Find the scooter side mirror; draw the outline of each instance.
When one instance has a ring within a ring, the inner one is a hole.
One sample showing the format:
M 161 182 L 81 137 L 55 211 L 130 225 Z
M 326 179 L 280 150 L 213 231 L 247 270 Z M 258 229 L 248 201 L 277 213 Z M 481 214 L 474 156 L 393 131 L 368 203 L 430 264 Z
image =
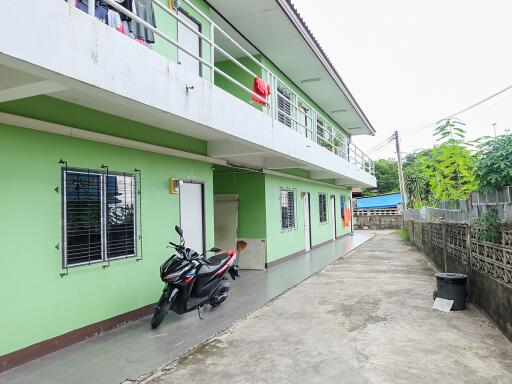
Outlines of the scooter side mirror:
M 182 238 L 183 236 L 183 231 L 177 224 L 175 227 L 175 230 L 180 237 Z
M 221 251 L 222 249 L 215 247 L 213 247 L 208 251 L 212 252 L 216 252 L 216 253 Z

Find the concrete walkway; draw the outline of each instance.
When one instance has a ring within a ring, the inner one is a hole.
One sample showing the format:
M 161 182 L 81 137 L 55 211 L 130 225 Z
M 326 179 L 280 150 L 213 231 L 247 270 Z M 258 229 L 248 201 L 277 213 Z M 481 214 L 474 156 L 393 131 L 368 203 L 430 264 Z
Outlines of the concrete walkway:
M 422 255 L 394 234 L 379 235 L 355 252 L 340 260 L 210 340 L 142 382 L 149 384 L 188 383 L 376 383 L 447 383 L 451 384 L 462 383 L 512 383 L 512 344 L 475 308 L 447 314 L 432 310 L 432 293 L 435 283 L 433 272 Z
M 229 326 L 238 319 L 259 308 L 280 294 L 289 289 L 370 239 L 373 235 L 369 233 L 356 233 L 356 236 L 348 236 L 327 244 L 303 255 L 264 271 L 242 271 L 242 277 L 233 284 L 232 292 L 228 300 L 218 308 L 213 309 L 208 307 L 204 312 L 204 320 L 199 320 L 196 312 L 183 315 L 170 314 L 156 331 L 150 330 L 149 317 L 64 349 L 4 373 L 0 375 L 0 383 L 61 384 L 79 383 L 84 384 L 117 384 L 127 379 L 135 379 L 161 367 Z M 157 270 L 154 278 L 158 278 Z

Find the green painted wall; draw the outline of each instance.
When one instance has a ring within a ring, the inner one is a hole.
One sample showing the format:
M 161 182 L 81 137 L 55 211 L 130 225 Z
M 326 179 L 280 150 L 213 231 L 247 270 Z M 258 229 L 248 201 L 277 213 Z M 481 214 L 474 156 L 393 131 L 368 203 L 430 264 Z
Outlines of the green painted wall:
M 168 181 L 170 177 L 205 181 L 207 247 L 213 246 L 213 179 L 211 165 L 203 163 L 35 131 L 0 124 L 0 179 L 2 183 L 0 205 L 0 256 L 2 311 L 0 318 L 0 355 L 4 354 L 104 319 L 130 311 L 156 301 L 162 286 L 159 276 L 159 266 L 170 253 L 166 246 L 168 241 L 178 241 L 173 228 L 179 221 L 179 196 L 168 193 Z M 103 164 L 116 171 L 132 171 L 135 167 L 142 170 L 143 261 L 137 262 L 133 259 L 113 261 L 109 268 L 104 269 L 99 265 L 72 268 L 67 277 L 61 279 L 61 252 L 54 247 L 61 242 L 61 195 L 53 190 L 61 184 L 59 158 L 67 159 L 69 166 L 97 169 Z
M 177 42 L 178 37 L 177 20 L 171 16 L 157 6 L 154 6 L 156 22 L 157 28 L 166 35 Z M 178 48 L 159 36 L 155 35 L 155 43 L 152 48 L 176 64 L 178 60 Z M 190 7 L 182 1 L 181 5 L 182 9 L 199 22 L 202 34 L 210 39 L 210 23 Z M 204 40 L 201 41 L 202 58 L 209 63 L 211 59 L 210 44 Z M 191 2 L 206 15 L 210 16 L 210 10 L 208 6 L 204 1 L 198 0 L 192 0 Z M 210 81 L 211 76 L 209 68 L 202 64 L 203 78 Z M 167 6 L 169 2 L 168 0 L 161 0 L 161 2 Z M 186 53 L 182 52 L 180 54 L 186 55 Z
M 301 192 L 309 192 L 311 197 L 310 205 L 311 219 L 311 237 L 313 246 L 329 241 L 332 237 L 331 195 L 336 196 L 337 212 L 336 224 L 337 228 L 337 237 L 349 233 L 351 227 L 344 227 L 341 217 L 340 196 L 350 197 L 351 191 L 345 188 L 324 186 L 306 181 L 295 180 L 284 177 L 232 170 L 228 168 L 222 168 L 221 173 L 214 173 L 214 194 L 239 194 L 239 220 L 238 237 L 243 238 L 266 238 L 267 246 L 267 262 L 271 262 L 297 252 L 304 250 L 305 237 L 304 230 L 304 208 Z M 281 187 L 292 188 L 296 189 L 296 228 L 291 230 L 281 230 L 280 190 Z M 328 222 L 320 224 L 319 211 L 319 192 L 328 193 Z
M 267 263 L 303 250 L 305 242 L 304 219 L 304 206 L 301 192 L 309 192 L 311 197 L 310 202 L 311 228 L 311 238 L 313 246 L 332 239 L 332 231 L 331 200 L 328 198 L 328 222 L 320 225 L 319 216 L 319 193 L 324 192 L 329 195 L 335 195 L 337 200 L 337 237 L 349 233 L 350 227 L 343 227 L 339 202 L 341 194 L 348 198 L 351 194 L 351 190 L 332 187 L 270 175 L 265 175 L 266 224 L 267 244 Z M 296 192 L 296 228 L 289 230 L 281 230 L 280 187 L 294 188 Z
M 126 119 L 46 96 L 37 96 L 9 102 L 0 103 L 0 111 L 54 123 L 71 126 L 72 127 L 134 140 L 156 145 L 177 149 L 198 154 L 207 155 L 207 145 L 205 141 L 197 139 Z
M 260 239 L 265 238 L 266 234 L 265 201 L 265 175 L 252 172 L 241 173 L 234 172 L 227 174 L 214 173 L 214 194 L 239 194 L 238 221 L 238 238 L 251 238 Z
M 252 95 L 235 84 L 223 76 L 217 73 L 215 79 L 215 84 L 226 91 L 251 105 L 259 110 L 263 110 L 262 106 L 252 100 Z M 241 83 L 248 88 L 252 90 L 253 86 L 254 78 L 231 61 L 227 60 L 216 63 L 216 66 L 227 74 Z M 244 57 L 238 60 L 250 70 L 260 77 L 262 77 L 262 69 L 252 60 L 246 57 Z M 261 58 L 261 54 L 254 57 L 259 61 Z

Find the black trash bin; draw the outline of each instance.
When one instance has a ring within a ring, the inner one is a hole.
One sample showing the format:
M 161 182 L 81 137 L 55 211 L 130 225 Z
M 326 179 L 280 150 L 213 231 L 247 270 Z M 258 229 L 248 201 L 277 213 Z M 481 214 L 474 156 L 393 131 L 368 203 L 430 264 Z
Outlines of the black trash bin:
M 462 310 L 466 309 L 466 299 L 467 301 L 466 287 L 467 275 L 456 273 L 436 273 L 437 289 L 434 293 L 434 299 L 437 297 L 449 300 L 454 300 L 452 310 Z

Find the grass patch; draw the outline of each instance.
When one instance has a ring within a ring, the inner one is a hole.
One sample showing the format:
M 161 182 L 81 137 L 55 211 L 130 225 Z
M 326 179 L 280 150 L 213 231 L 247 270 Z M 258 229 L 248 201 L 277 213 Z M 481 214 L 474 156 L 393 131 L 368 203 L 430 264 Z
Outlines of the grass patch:
M 409 241 L 410 239 L 409 233 L 404 229 L 401 229 L 393 231 L 394 234 L 396 234 L 400 235 L 401 238 L 406 241 Z

